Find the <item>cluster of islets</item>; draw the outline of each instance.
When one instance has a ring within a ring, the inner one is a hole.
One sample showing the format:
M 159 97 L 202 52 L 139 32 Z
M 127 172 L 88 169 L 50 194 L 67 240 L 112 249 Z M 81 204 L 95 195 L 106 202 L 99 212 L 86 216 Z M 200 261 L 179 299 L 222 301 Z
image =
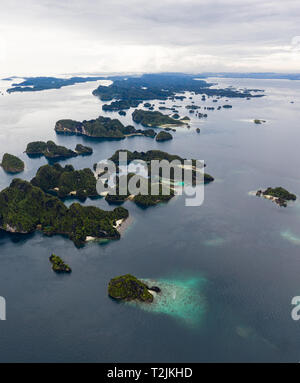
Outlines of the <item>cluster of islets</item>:
M 99 198 L 96 190 L 97 174 L 88 169 L 76 170 L 70 164 L 63 167 L 58 164 L 49 164 L 39 168 L 34 178 L 29 182 L 14 178 L 9 187 L 0 192 L 1 229 L 9 232 L 27 234 L 38 230 L 47 235 L 63 234 L 72 240 L 77 247 L 92 239 L 120 239 L 120 225 L 128 218 L 128 210 L 119 206 L 110 211 L 105 211 L 94 206 L 84 206 L 75 202 L 68 208 L 63 202 L 65 198 L 74 198 L 83 201 L 87 198 Z M 183 101 L 186 97 L 183 92 L 188 91 L 195 95 L 202 95 L 202 102 L 211 97 L 218 97 L 212 101 L 217 102 L 222 97 L 237 97 L 241 98 L 262 97 L 262 95 L 253 95 L 247 90 L 240 91 L 233 89 L 217 89 L 203 80 L 197 81 L 192 76 L 170 75 L 145 75 L 138 77 L 113 79 L 113 83 L 108 86 L 100 86 L 92 93 L 103 101 L 112 101 L 102 106 L 104 111 L 118 111 L 121 116 L 126 115 L 125 109 L 138 108 L 141 103 L 148 110 L 136 109 L 132 114 L 133 121 L 146 129 L 136 129 L 133 125 L 124 126 L 119 120 L 101 116 L 95 119 L 81 122 L 67 119 L 58 121 L 55 127 L 56 134 L 78 135 L 96 139 L 123 139 L 127 137 L 138 136 L 153 138 L 159 143 L 173 138 L 171 133 L 176 131 L 175 127 L 182 126 L 189 127 L 190 118 L 186 116 L 181 118 L 177 111 L 180 106 L 174 104 L 171 109 L 161 105 L 160 110 L 170 109 L 171 115 L 166 115 L 158 111 L 154 111 L 154 105 L 144 101 L 156 99 L 161 100 L 159 104 L 164 104 L 164 100 Z M 167 295 L 168 284 L 163 285 L 164 292 L 157 286 L 151 286 L 129 274 L 112 279 L 109 283 L 108 294 L 114 299 L 132 302 L 153 303 L 156 297 Z M 74 150 L 56 144 L 52 141 L 40 141 L 27 144 L 26 152 L 29 157 L 43 156 L 50 161 L 58 161 L 82 155 L 90 155 L 94 152 L 92 148 L 78 144 Z M 7 92 L 27 92 L 45 89 L 57 88 L 79 82 L 83 82 L 88 79 L 75 78 L 66 80 L 49 78 L 29 79 L 18 85 Z M 169 196 L 165 196 L 160 187 L 158 195 L 118 195 L 108 194 L 104 197 L 109 204 L 120 204 L 127 200 L 131 200 L 138 205 L 144 207 L 152 206 L 162 202 L 166 202 L 174 196 L 173 191 Z M 152 160 L 171 160 L 176 159 L 183 163 L 183 158 L 163 152 L 151 150 L 147 152 L 127 152 L 130 161 L 143 159 L 147 164 Z M 20 158 L 6 153 L 3 157 L 2 166 L 5 171 L 12 173 L 24 172 L 25 164 Z M 49 258 L 55 273 L 71 273 L 71 268 L 58 256 L 53 253 Z M 201 107 L 192 102 L 185 109 L 199 118 L 207 118 L 207 111 L 214 111 L 215 107 L 203 107 L 204 113 L 200 113 Z M 180 289 L 186 292 L 181 302 L 190 302 L 192 295 L 189 288 Z M 287 198 L 272 195 L 276 202 L 283 205 Z M 209 174 L 204 174 L 204 184 L 215 180 Z M 231 109 L 233 105 L 225 104 L 223 109 Z M 118 151 L 111 158 L 114 162 Z M 157 135 L 156 128 L 162 129 Z M 147 179 L 147 187 L 152 187 Z M 194 305 L 190 311 L 194 313 Z M 215 109 L 220 110 L 221 105 Z

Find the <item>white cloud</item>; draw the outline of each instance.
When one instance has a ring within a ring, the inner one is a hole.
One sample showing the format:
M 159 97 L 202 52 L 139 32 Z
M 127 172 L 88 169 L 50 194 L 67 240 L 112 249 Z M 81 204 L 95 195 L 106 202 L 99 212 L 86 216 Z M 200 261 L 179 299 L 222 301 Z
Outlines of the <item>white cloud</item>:
M 11 0 L 7 2 L 0 2 L 0 60 L 2 74 L 50 74 L 71 72 L 184 71 L 255 71 L 259 70 L 276 71 L 299 71 L 300 51 L 293 49 L 291 43 L 294 36 L 300 36 L 299 18 L 300 8 L 298 0 L 233 0 L 154 0 L 147 2 L 140 0 L 42 0 Z

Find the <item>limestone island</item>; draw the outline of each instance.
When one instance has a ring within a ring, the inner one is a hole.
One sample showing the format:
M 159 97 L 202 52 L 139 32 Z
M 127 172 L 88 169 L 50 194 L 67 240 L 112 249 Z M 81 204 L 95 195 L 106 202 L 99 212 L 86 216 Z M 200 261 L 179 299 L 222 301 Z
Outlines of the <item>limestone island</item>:
M 256 196 L 261 196 L 274 202 L 283 207 L 287 207 L 287 202 L 290 201 L 294 201 L 297 199 L 296 195 L 289 192 L 285 189 L 281 187 L 278 187 L 274 188 L 268 187 L 265 191 L 259 190 L 256 192 Z
M 79 154 L 77 152 L 62 146 L 57 145 L 52 141 L 42 142 L 44 141 L 35 141 L 37 142 L 32 142 L 28 144 L 25 153 L 30 157 L 35 157 L 44 156 L 50 160 L 61 160 L 75 157 Z
M 25 166 L 23 161 L 17 157 L 13 155 L 6 153 L 3 156 L 1 165 L 6 172 L 16 174 L 14 173 L 19 173 L 23 171 Z
M 87 197 L 94 198 L 100 197 L 97 192 L 96 187 L 96 183 L 97 181 L 91 169 L 87 168 L 80 170 L 75 170 L 72 165 L 67 165 L 64 167 L 57 163 L 53 165 L 45 165 L 39 168 L 35 177 L 31 180 L 31 184 L 42 189 L 45 192 L 57 196 L 62 199 L 69 198 L 76 198 L 83 202 Z
M 15 233 L 27 234 L 38 230 L 47 235 L 61 234 L 66 236 L 73 241 L 76 246 L 83 246 L 89 236 L 98 239 L 120 239 L 120 232 L 115 228 L 116 221 L 128 218 L 128 211 L 122 207 L 118 207 L 111 211 L 105 211 L 94 206 L 83 206 L 78 203 L 73 203 L 69 208 L 58 198 L 46 193 L 38 187 L 34 186 L 30 183 L 16 178 L 11 182 L 10 186 L 0 192 L 0 228 L 5 231 Z
M 119 101 L 114 101 L 110 103 L 112 104 L 105 104 L 102 106 L 102 110 L 105 111 L 120 111 L 125 109 L 129 109 L 132 107 L 136 108 L 137 107 L 138 107 L 141 102 L 142 104 L 142 101 L 132 100 L 117 100 Z
M 91 155 L 93 154 L 93 149 L 91 147 L 85 146 L 81 144 L 77 144 L 75 150 L 75 152 L 79 155 L 84 155 L 82 156 Z
M 56 133 L 61 134 L 66 134 L 88 136 L 86 137 L 101 139 L 122 139 L 126 137 L 135 136 L 143 136 L 153 138 L 157 135 L 156 134 L 153 129 L 143 130 L 136 130 L 132 125 L 125 126 L 117 119 L 112 119 L 108 117 L 101 116 L 96 119 L 87 121 L 80 122 L 68 119 L 60 120 L 56 123 L 55 128 Z
M 137 109 L 132 113 L 132 118 L 134 122 L 139 123 L 143 126 L 152 128 L 159 127 L 163 128 L 168 127 L 184 125 L 187 123 L 182 120 L 177 120 L 169 116 L 157 111 L 146 111 Z
M 56 272 L 57 273 L 71 273 L 72 271 L 70 267 L 66 264 L 63 261 L 60 257 L 54 254 L 52 254 L 49 258 L 49 259 L 52 264 L 52 270 Z
M 171 140 L 173 139 L 173 136 L 169 133 L 166 131 L 162 131 L 158 133 L 156 137 L 156 141 L 161 142 Z
M 152 296 L 151 291 L 158 293 L 161 291 L 159 287 L 154 286 L 149 288 L 144 282 L 129 274 L 125 275 L 116 277 L 110 280 L 108 287 L 108 295 L 112 298 L 119 301 L 134 301 L 134 300 L 147 303 L 153 303 L 153 294 Z
M 261 124 L 267 122 L 265 120 L 255 119 L 254 122 L 256 124 Z

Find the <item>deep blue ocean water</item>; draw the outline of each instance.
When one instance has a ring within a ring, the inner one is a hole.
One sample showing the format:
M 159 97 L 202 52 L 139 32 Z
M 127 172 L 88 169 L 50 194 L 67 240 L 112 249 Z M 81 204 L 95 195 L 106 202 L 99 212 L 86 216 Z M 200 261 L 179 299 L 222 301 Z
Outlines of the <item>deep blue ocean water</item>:
M 87 157 L 78 157 L 61 163 L 71 163 L 77 168 L 90 167 L 97 161 L 110 157 L 116 149 L 142 150 L 159 149 L 188 158 L 196 158 L 207 162 L 207 172 L 215 176 L 215 182 L 206 186 L 204 204 L 199 207 L 185 207 L 184 195 L 176 197 L 167 204 L 144 210 L 127 201 L 124 205 L 130 212 L 132 223 L 120 240 L 104 244 L 90 243 L 78 250 L 71 241 L 61 236 L 45 237 L 39 233 L 27 236 L 0 233 L 0 293 L 7 301 L 7 321 L 0 321 L 0 361 L 31 362 L 111 362 L 244 361 L 299 362 L 300 323 L 291 319 L 291 298 L 300 294 L 300 200 L 283 209 L 269 201 L 249 195 L 250 191 L 271 186 L 283 186 L 300 197 L 299 157 L 300 81 L 282 80 L 218 79 L 219 85 L 265 89 L 266 97 L 248 100 L 240 99 L 201 102 L 201 96 L 193 97 L 196 104 L 203 106 L 233 105 L 233 109 L 208 112 L 207 120 L 191 119 L 191 129 L 179 128 L 170 142 L 160 143 L 146 137 L 134 137 L 119 141 L 93 141 L 80 137 L 55 135 L 54 124 L 60 118 L 89 119 L 102 115 L 101 102 L 91 94 L 97 83 L 80 84 L 56 90 L 0 96 L 0 156 L 6 151 L 19 156 L 26 162 L 26 169 L 19 177 L 30 181 L 38 167 L 48 162 L 43 158 L 30 159 L 23 153 L 29 141 L 50 139 L 73 149 L 78 142 L 94 147 L 94 155 Z M 107 295 L 107 284 L 111 277 L 127 273 L 165 285 L 169 295 L 166 301 L 151 308 L 112 302 Z M 72 275 L 58 275 L 52 272 L 48 258 L 53 251 L 62 257 L 73 269 Z M 6 188 L 13 177 L 0 169 L 0 188 Z M 103 199 L 95 201 L 87 200 L 85 204 L 93 204 L 106 209 L 112 209 Z M 115 113 L 105 113 L 132 125 L 130 113 L 124 118 Z M 255 118 L 267 120 L 266 124 L 256 125 L 252 122 Z M 180 116 L 189 115 L 184 108 L 178 108 Z M 187 105 L 192 100 L 177 101 L 176 105 Z M 201 127 L 201 134 L 196 134 L 195 127 Z M 2 81 L 0 87 L 9 85 Z

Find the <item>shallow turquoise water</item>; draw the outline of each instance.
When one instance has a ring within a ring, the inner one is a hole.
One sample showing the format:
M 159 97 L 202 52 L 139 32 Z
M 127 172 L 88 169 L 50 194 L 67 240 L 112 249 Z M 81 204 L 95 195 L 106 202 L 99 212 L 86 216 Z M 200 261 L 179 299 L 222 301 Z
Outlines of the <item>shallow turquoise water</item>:
M 159 314 L 165 314 L 181 321 L 188 326 L 196 326 L 200 325 L 206 310 L 206 299 L 202 290 L 206 282 L 206 279 L 202 277 L 191 277 L 193 278 L 179 279 L 158 279 L 160 280 L 143 279 L 148 286 L 157 286 L 161 288 L 161 293 L 158 294 L 151 292 L 154 296 L 154 300 L 152 304 L 130 302 L 130 304 L 149 312 Z

